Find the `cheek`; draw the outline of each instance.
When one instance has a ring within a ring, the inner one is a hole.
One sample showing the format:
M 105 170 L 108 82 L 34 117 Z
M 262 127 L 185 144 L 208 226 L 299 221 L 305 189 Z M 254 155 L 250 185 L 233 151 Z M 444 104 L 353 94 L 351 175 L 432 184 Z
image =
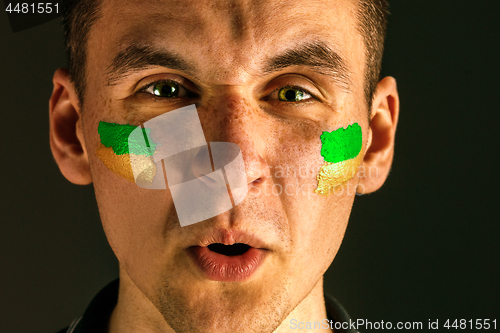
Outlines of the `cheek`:
M 319 227 L 318 222 L 321 218 L 321 214 L 325 201 L 314 192 L 317 185 L 316 176 L 323 162 L 321 154 L 321 144 L 320 137 L 322 130 L 318 124 L 300 124 L 283 126 L 276 140 L 268 151 L 268 158 L 273 183 L 272 190 L 274 195 L 278 195 L 290 225 L 291 237 L 298 243 L 294 246 L 302 246 L 310 243 L 308 234 L 316 232 Z
M 98 110 L 89 103 L 86 110 L 84 131 L 89 161 L 91 167 L 93 182 L 102 223 L 105 233 L 112 248 L 120 262 L 126 263 L 134 258 L 144 258 L 146 253 L 155 254 L 165 248 L 161 237 L 151 237 L 151 235 L 161 235 L 172 226 L 167 221 L 173 209 L 173 202 L 169 190 L 148 190 L 140 188 L 134 181 L 129 155 L 122 155 L 116 154 L 111 147 L 106 147 L 102 144 L 98 129 L 100 121 L 107 121 L 120 118 L 108 111 L 100 113 L 93 111 Z M 106 109 L 105 105 L 101 105 L 101 109 Z
M 274 183 L 273 189 L 276 194 L 280 194 L 282 200 L 288 203 L 284 206 L 291 210 L 299 208 L 296 213 L 301 213 L 304 209 L 304 204 L 300 201 L 305 200 L 310 204 L 316 205 L 317 196 L 314 192 L 317 183 L 316 176 L 323 162 L 321 154 L 321 145 L 320 136 L 322 132 L 321 126 L 317 124 L 304 122 L 300 124 L 278 124 L 274 126 L 276 132 L 273 136 L 275 139 L 269 143 L 266 154 L 270 168 L 272 179 Z
M 277 140 L 270 145 L 267 152 L 272 175 L 274 195 L 279 195 L 290 225 L 291 235 L 296 250 L 298 265 L 306 265 L 310 271 L 323 272 L 327 269 L 334 257 L 341 243 L 346 227 L 353 201 L 353 196 L 345 191 L 328 197 L 320 195 L 315 192 L 318 185 L 318 174 L 325 162 L 321 153 L 322 143 L 320 139 L 321 134 L 327 129 L 318 124 L 302 124 L 282 129 Z
M 104 230 L 113 249 L 121 253 L 128 252 L 142 252 L 141 246 L 154 246 L 154 240 L 149 236 L 162 234 L 167 226 L 165 221 L 171 209 L 172 201 L 168 190 L 149 190 L 141 189 L 136 185 L 111 173 L 105 166 L 101 165 L 94 183 L 95 191 Z

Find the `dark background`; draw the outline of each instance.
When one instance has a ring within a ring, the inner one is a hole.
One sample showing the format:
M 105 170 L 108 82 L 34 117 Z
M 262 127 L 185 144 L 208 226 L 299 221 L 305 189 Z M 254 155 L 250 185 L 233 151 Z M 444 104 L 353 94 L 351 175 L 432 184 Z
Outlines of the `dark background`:
M 423 321 L 425 327 L 429 319 L 496 319 L 500 330 L 500 226 L 498 216 L 498 149 L 500 54 L 500 0 L 459 1 L 455 0 L 393 0 L 391 11 L 383 73 L 397 78 L 401 100 L 401 112 L 397 134 L 395 160 L 390 177 L 382 189 L 374 194 L 357 198 L 343 244 L 325 279 L 326 289 L 343 303 L 354 319 L 361 318 L 373 321 Z M 48 102 L 52 88 L 51 78 L 55 69 L 65 64 L 59 19 L 13 34 L 4 11 L 0 16 L 0 114 L 3 125 L 0 135 L 2 190 L 0 199 L 0 332 L 21 333 L 32 332 L 51 333 L 67 325 L 82 312 L 97 291 L 117 276 L 117 263 L 101 228 L 92 186 L 77 186 L 70 183 L 61 175 L 51 155 L 48 138 Z

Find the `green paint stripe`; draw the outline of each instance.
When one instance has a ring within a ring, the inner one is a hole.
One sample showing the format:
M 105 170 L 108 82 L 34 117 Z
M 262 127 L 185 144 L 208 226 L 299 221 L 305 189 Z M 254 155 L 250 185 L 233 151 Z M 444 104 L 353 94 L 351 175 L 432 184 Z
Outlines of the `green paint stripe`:
M 129 144 L 129 136 L 138 126 L 123 124 L 110 123 L 100 121 L 98 128 L 98 132 L 100 136 L 101 142 L 105 147 L 112 147 L 113 151 L 116 155 L 120 155 L 129 154 L 130 150 L 132 150 L 134 154 L 149 156 L 153 155 L 156 147 L 156 145 L 152 140 L 150 136 L 151 129 L 142 129 L 146 142 L 146 146 L 144 146 L 144 141 L 130 140 L 130 147 Z
M 354 123 L 345 128 L 340 128 L 331 132 L 323 132 L 320 138 L 322 143 L 321 154 L 326 162 L 336 163 L 355 158 L 360 153 L 362 146 L 362 130 L 358 123 Z

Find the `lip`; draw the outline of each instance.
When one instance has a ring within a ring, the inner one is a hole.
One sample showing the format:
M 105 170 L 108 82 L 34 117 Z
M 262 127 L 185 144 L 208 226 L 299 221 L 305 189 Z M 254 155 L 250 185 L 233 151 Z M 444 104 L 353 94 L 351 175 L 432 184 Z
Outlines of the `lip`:
M 226 245 L 232 245 L 236 243 L 243 243 L 253 248 L 262 249 L 268 248 L 266 244 L 262 240 L 257 237 L 242 230 L 237 230 L 217 229 L 212 232 L 206 234 L 199 239 L 199 241 L 194 244 L 202 247 L 206 247 L 211 244 L 216 243 L 220 243 Z
M 241 282 L 250 278 L 258 269 L 264 260 L 269 250 L 262 240 L 253 235 L 241 230 L 236 230 L 216 229 L 200 238 L 196 245 L 189 247 L 187 250 L 190 256 L 206 278 L 216 281 L 231 282 Z M 246 244 L 251 247 L 245 253 L 235 256 L 227 256 L 213 251 L 208 248 L 209 244 L 219 243 L 226 245 L 232 245 L 238 243 Z
M 250 278 L 250 277 L 260 266 L 266 255 L 266 250 L 252 247 L 249 248 L 244 254 L 236 256 L 228 256 L 212 251 L 208 247 L 202 246 L 195 246 L 189 248 L 189 252 L 194 261 L 201 270 L 206 278 L 216 281 L 229 282 L 242 282 Z

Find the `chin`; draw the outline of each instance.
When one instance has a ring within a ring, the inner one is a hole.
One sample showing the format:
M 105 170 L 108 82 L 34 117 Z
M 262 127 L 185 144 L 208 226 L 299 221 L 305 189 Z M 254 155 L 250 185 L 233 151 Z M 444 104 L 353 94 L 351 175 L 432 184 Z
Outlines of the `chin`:
M 170 326 L 178 333 L 216 332 L 220 333 L 273 332 L 287 316 L 292 309 L 291 294 L 287 288 L 289 284 L 284 277 L 280 279 L 271 274 L 270 278 L 256 279 L 248 283 L 232 282 L 227 282 L 193 279 L 164 279 L 163 287 L 159 288 L 153 302 Z

